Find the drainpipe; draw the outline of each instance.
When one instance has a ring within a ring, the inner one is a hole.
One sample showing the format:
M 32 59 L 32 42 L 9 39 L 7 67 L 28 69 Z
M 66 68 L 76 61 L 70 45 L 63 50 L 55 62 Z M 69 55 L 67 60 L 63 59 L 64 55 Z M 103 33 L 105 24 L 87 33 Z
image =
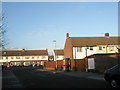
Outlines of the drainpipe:
M 75 64 L 75 72 L 76 70 L 76 46 L 75 49 L 75 62 L 74 60 Z
M 87 45 L 85 49 L 86 56 L 85 60 L 86 64 L 86 72 L 88 72 L 88 63 L 87 52 Z

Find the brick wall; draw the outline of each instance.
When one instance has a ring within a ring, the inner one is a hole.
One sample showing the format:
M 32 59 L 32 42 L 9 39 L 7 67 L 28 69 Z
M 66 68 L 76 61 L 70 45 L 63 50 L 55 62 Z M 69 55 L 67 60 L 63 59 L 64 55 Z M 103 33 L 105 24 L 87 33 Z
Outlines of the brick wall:
M 63 60 L 58 60 L 57 63 L 58 70 L 62 70 L 63 68 Z
M 56 68 L 56 61 L 47 61 L 49 62 L 45 62 L 44 65 L 44 69 L 51 70 L 55 70 Z
M 77 70 L 85 70 L 86 69 L 85 60 L 86 59 L 71 59 L 70 62 L 71 62 L 70 66 L 71 70 L 74 70 L 72 71 Z
M 86 69 L 85 60 L 83 59 L 77 59 L 76 62 L 76 70 L 85 70 Z
M 72 59 L 73 57 L 73 50 L 70 40 L 70 38 L 67 38 L 65 43 L 64 50 L 64 58 L 68 58 Z
M 56 68 L 56 63 L 57 65 L 58 70 L 62 70 L 63 60 L 59 60 L 57 61 L 51 61 L 45 62 L 44 68 L 50 70 L 55 70 Z
M 110 68 L 115 65 L 118 64 L 118 59 L 120 62 L 120 54 L 119 56 L 116 54 L 111 54 L 109 55 L 95 55 L 95 71 L 102 73 L 107 69 Z

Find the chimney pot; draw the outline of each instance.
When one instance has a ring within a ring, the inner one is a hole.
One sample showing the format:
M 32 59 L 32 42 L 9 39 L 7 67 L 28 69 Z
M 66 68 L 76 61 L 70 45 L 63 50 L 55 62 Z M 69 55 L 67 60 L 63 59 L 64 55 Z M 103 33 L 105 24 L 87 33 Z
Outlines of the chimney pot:
M 105 37 L 109 37 L 109 33 L 105 33 Z
M 69 33 L 66 33 L 66 38 L 69 38 Z

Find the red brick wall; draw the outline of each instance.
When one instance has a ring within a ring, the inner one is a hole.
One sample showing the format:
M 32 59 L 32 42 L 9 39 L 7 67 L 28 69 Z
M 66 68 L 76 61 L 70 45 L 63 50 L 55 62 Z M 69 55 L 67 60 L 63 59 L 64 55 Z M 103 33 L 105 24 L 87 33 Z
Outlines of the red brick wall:
M 77 59 L 76 62 L 76 70 L 85 70 L 86 69 L 85 60 L 86 59 Z
M 72 59 L 73 57 L 73 49 L 71 43 L 70 38 L 67 38 L 65 43 L 64 50 L 64 58 L 68 58 Z
M 56 62 L 54 61 L 47 61 L 49 62 L 45 62 L 44 67 L 45 69 L 54 70 L 55 70 L 56 66 Z
M 63 60 L 58 60 L 57 63 L 57 67 L 60 68 L 61 68 L 63 64 Z
M 86 59 L 72 59 L 70 60 L 71 62 L 71 66 L 70 64 L 71 68 L 70 66 L 71 70 L 85 70 L 86 69 L 85 60 Z
M 103 73 L 106 69 L 110 68 L 115 65 L 118 64 L 118 59 L 120 62 L 120 55 L 118 58 L 117 54 L 112 54 L 110 55 L 95 55 L 95 71 Z
M 75 60 L 74 59 L 70 59 L 70 66 L 71 70 L 74 70 L 75 68 Z
M 56 67 L 56 63 L 57 64 L 57 68 L 60 70 L 62 70 L 63 60 L 58 60 L 57 62 L 55 61 L 51 61 L 45 62 L 45 64 L 44 68 L 46 69 L 53 70 L 54 69 L 55 71 Z

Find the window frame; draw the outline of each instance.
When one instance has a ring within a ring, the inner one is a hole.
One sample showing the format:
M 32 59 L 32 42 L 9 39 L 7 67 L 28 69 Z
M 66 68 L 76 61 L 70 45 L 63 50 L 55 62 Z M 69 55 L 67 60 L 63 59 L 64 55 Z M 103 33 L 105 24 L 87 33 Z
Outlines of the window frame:
M 82 52 L 82 47 L 77 47 L 77 52 Z
M 114 46 L 109 46 L 109 51 L 114 51 Z
M 103 50 L 102 46 L 97 47 L 99 48 L 99 51 Z

